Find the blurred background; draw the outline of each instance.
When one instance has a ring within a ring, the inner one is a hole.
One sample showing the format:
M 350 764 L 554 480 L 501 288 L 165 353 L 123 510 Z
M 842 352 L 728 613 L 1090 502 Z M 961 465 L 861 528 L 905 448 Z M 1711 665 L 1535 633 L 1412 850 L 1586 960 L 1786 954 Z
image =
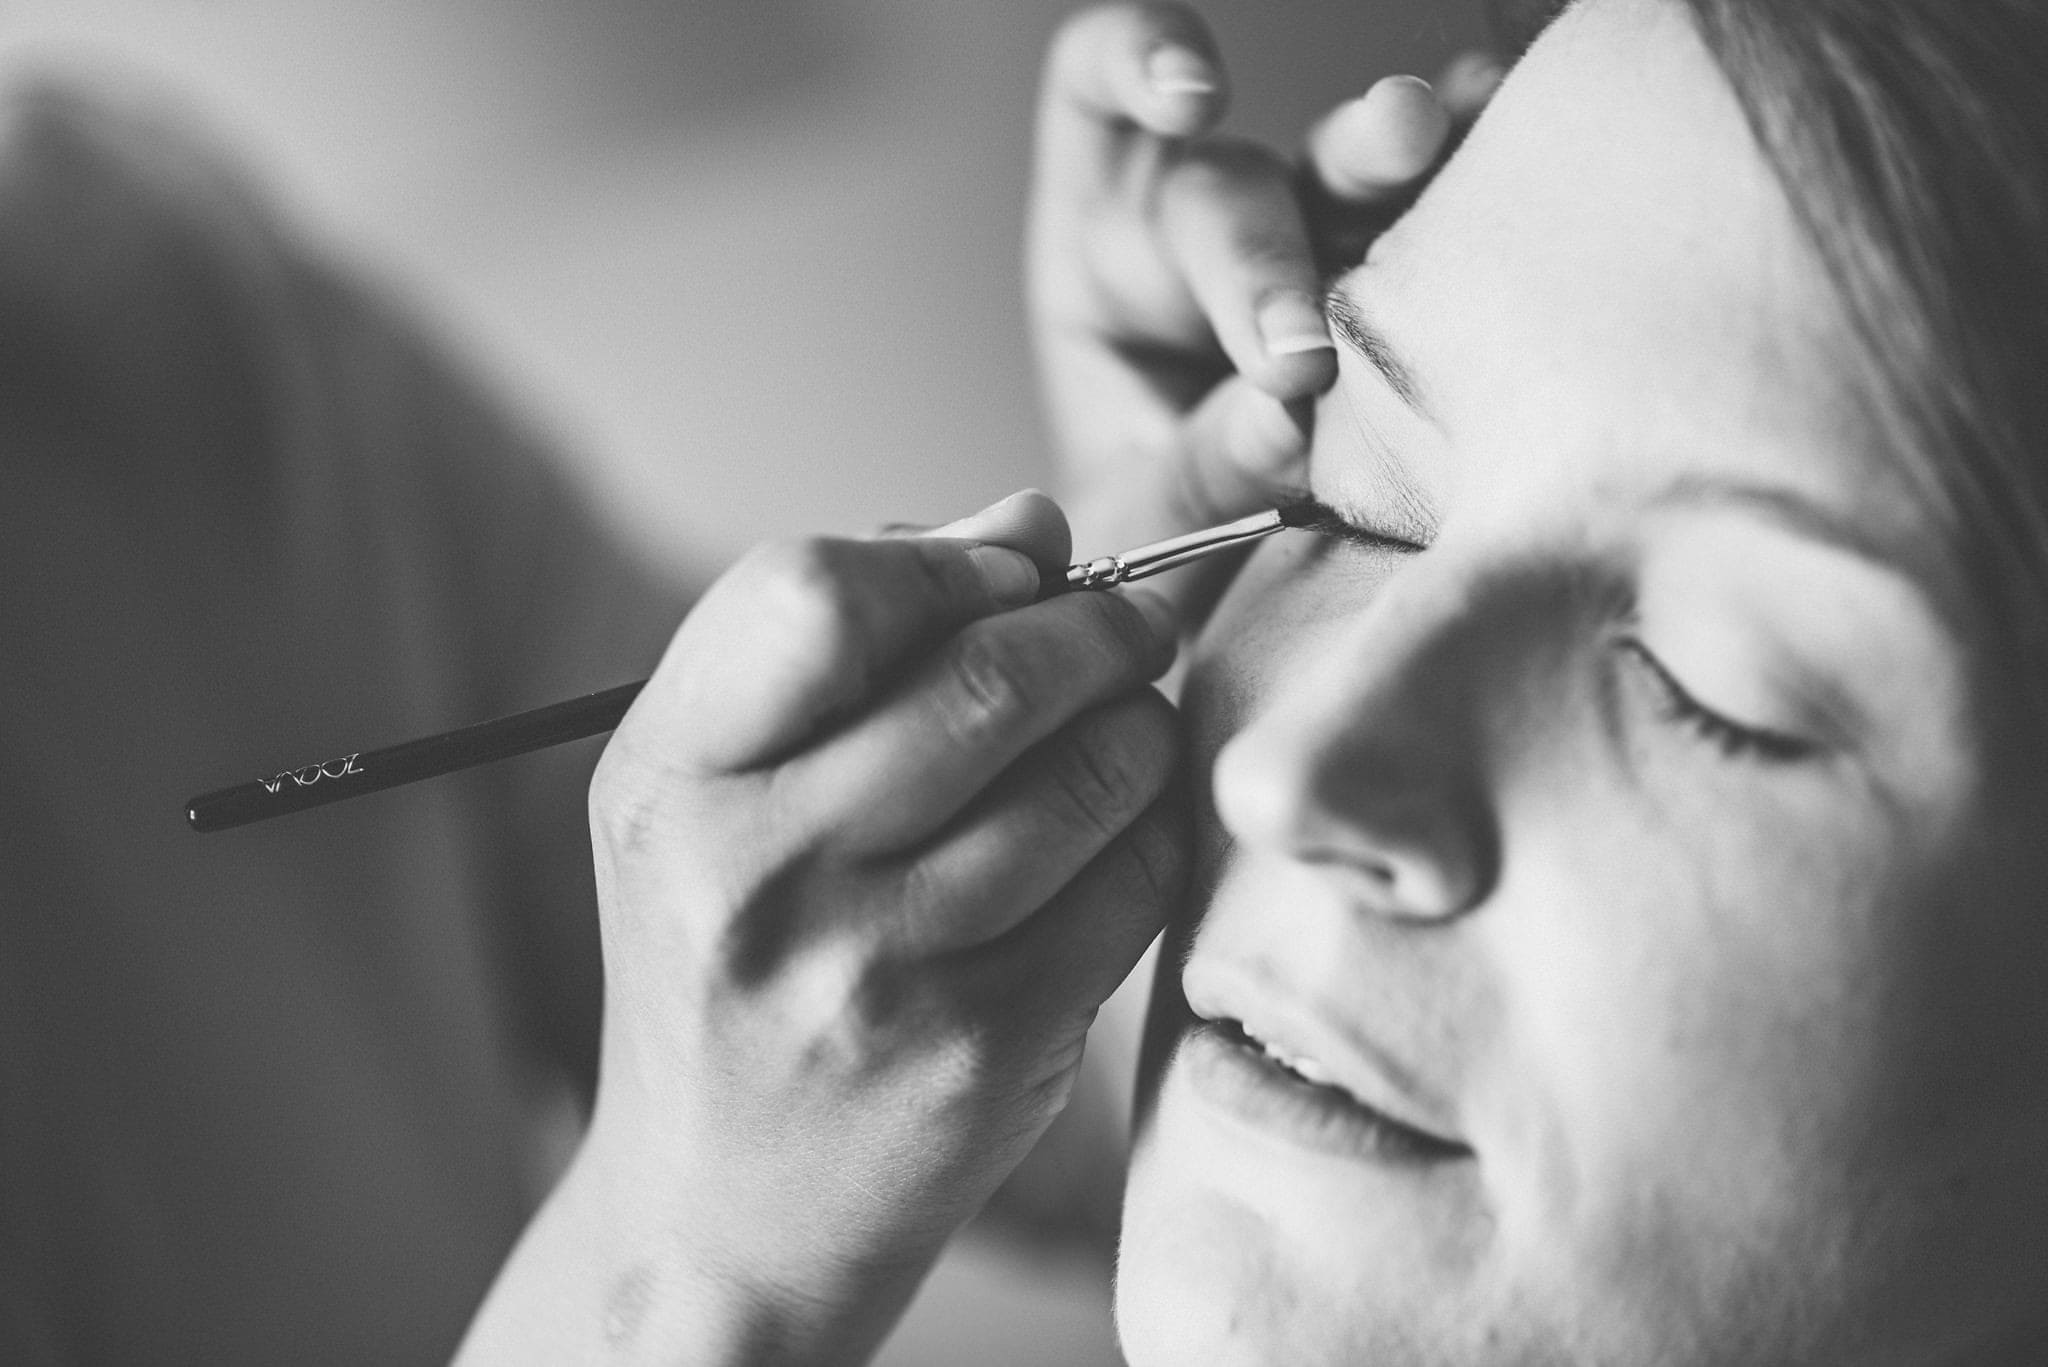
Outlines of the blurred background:
M 1052 0 L 95 0 L 0 0 L 0 63 L 126 83 L 175 102 L 260 174 L 301 230 L 387 288 L 472 359 L 509 402 L 550 432 L 622 534 L 676 571 L 719 563 L 753 540 L 786 529 L 862 532 L 888 520 L 943 521 L 1024 484 L 1049 484 L 1019 303 L 1018 263 L 1034 83 L 1045 40 L 1069 4 Z M 1228 126 L 1291 146 L 1315 113 L 1393 70 L 1429 74 L 1482 36 L 1476 0 L 1204 0 L 1239 91 Z M 888 1364 L 1115 1363 L 1105 1275 L 969 1243 L 947 1257 L 881 1361 Z

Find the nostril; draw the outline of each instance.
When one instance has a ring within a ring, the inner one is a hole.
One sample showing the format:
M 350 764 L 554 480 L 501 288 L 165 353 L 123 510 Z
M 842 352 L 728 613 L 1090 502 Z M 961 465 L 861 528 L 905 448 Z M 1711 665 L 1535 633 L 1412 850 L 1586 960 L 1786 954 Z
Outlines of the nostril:
M 1386 914 L 1431 919 L 1455 915 L 1469 906 L 1488 880 L 1490 837 L 1480 806 L 1458 800 L 1463 789 L 1449 763 L 1434 766 L 1418 755 L 1345 744 L 1273 722 L 1269 717 L 1237 734 L 1219 752 L 1214 766 L 1213 795 L 1218 818 L 1237 841 L 1318 869 L 1346 884 L 1354 894 Z

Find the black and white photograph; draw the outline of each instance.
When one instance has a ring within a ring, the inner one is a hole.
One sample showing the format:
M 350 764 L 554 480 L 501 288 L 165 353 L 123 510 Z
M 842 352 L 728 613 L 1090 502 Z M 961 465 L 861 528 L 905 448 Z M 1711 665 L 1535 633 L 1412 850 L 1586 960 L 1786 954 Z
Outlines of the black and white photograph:
M 2048 0 L 0 0 L 0 1367 L 2048 1367 Z

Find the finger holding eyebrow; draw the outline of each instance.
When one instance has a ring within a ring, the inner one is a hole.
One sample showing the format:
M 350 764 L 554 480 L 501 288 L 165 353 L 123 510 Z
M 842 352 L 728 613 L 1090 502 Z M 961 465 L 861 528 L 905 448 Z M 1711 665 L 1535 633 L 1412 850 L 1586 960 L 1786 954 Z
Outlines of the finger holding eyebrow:
M 1161 227 L 1187 287 L 1200 304 L 1233 368 L 1260 388 L 1282 400 L 1318 393 L 1335 378 L 1335 355 L 1319 302 L 1318 282 L 1308 240 L 1290 185 L 1290 170 L 1277 156 L 1255 144 L 1211 138 L 1187 150 L 1167 176 L 1160 193 Z

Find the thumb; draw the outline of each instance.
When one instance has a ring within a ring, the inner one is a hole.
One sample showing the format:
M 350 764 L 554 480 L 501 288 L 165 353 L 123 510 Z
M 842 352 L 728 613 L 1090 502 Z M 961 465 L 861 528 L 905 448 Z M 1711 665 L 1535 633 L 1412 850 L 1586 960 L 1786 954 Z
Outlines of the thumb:
M 1011 495 L 975 513 L 917 535 L 964 540 L 1008 546 L 1029 556 L 1039 569 L 1042 582 L 1057 582 L 1071 559 L 1072 539 L 1067 517 L 1056 501 L 1037 489 L 1026 489 Z

